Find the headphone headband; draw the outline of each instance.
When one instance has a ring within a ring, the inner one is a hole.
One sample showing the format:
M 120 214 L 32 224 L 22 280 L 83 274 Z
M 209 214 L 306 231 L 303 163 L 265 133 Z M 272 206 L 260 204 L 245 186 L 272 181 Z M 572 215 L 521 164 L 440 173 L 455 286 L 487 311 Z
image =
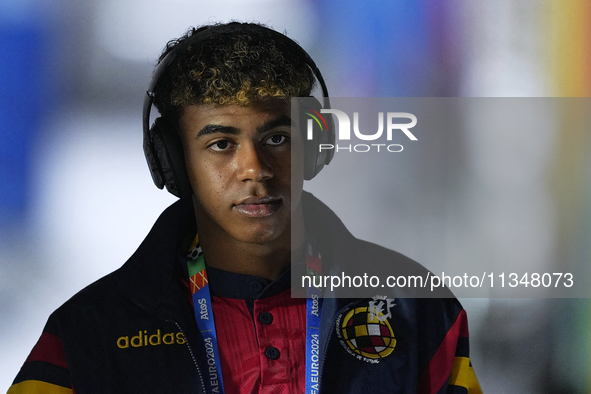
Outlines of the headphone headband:
M 286 45 L 304 58 L 306 64 L 309 66 L 320 85 L 324 99 L 324 108 L 330 108 L 329 92 L 323 77 L 315 62 L 303 48 L 298 43 L 279 32 L 261 25 L 236 22 L 232 22 L 225 25 L 217 25 L 209 26 L 197 31 L 192 35 L 172 49 L 158 64 L 155 69 L 148 89 L 144 100 L 143 109 L 143 121 L 144 131 L 149 130 L 150 125 L 149 120 L 152 106 L 154 99 L 154 89 L 160 78 L 167 68 L 176 58 L 178 53 L 187 46 L 192 43 L 194 44 L 216 35 L 256 32 L 258 33 L 263 32 L 267 34 L 276 41 Z

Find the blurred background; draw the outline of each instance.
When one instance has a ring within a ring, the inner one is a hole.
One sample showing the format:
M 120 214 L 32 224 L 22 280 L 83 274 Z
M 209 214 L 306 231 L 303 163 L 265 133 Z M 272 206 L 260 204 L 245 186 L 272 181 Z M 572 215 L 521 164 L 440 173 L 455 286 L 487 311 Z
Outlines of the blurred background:
M 120 266 L 135 250 L 161 211 L 176 199 L 153 186 L 142 152 L 141 105 L 156 59 L 167 41 L 184 33 L 189 25 L 232 20 L 264 22 L 298 41 L 315 58 L 333 96 L 432 97 L 585 97 L 591 90 L 591 1 L 576 0 L 469 1 L 229 0 L 218 2 L 194 0 L 2 0 L 0 10 L 0 390 L 7 389 L 40 334 L 48 315 L 81 288 Z M 591 210 L 590 131 L 567 118 L 560 126 L 512 136 L 502 133 L 482 133 L 468 126 L 444 138 L 445 149 L 427 151 L 384 175 L 383 190 L 398 209 L 392 233 L 378 240 L 431 267 L 436 266 L 441 245 L 445 259 L 517 259 L 555 268 L 566 262 L 587 268 L 591 255 Z M 462 299 L 470 317 L 472 360 L 485 393 L 591 393 L 591 304 L 585 299 Z M 381 237 L 357 226 L 338 202 L 344 193 L 317 185 L 332 174 L 325 170 L 308 188 L 321 196 L 363 238 Z M 348 193 L 367 193 L 361 180 L 353 182 Z M 493 147 L 512 146 L 510 156 Z M 527 233 L 529 245 L 513 242 Z M 437 230 L 445 227 L 444 242 Z M 405 237 L 410 232 L 422 237 Z

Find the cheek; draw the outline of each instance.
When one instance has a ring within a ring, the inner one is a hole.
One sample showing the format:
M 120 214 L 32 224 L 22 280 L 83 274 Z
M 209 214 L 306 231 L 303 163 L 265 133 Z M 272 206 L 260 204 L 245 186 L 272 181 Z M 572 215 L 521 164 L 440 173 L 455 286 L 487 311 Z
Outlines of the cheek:
M 294 200 L 299 200 L 299 196 L 303 188 L 304 176 L 304 157 L 303 146 L 299 138 L 294 140 L 294 144 L 290 153 L 290 177 L 291 193 Z
M 207 201 L 215 201 L 219 198 L 221 187 L 223 183 L 223 177 L 219 169 L 212 165 L 198 160 L 192 160 L 187 163 L 187 170 L 193 191 L 201 203 L 205 203 Z
M 216 201 L 220 200 L 224 194 L 223 191 L 224 178 L 219 172 L 213 170 L 209 171 L 205 171 L 195 172 L 191 178 L 191 182 L 195 193 L 201 200 Z

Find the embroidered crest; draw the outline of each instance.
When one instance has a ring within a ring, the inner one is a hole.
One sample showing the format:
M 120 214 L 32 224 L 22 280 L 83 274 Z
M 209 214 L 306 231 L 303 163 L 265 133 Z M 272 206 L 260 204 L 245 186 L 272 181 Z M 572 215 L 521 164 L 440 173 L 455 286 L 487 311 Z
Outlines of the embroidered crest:
M 394 305 L 394 299 L 390 299 L 383 296 L 377 296 L 368 302 L 368 306 L 363 306 L 355 308 L 340 316 L 337 320 L 337 324 L 336 331 L 341 343 L 347 352 L 358 359 L 371 363 L 378 363 L 381 359 L 390 355 L 396 346 L 396 340 L 391 326 L 388 319 L 392 317 L 391 309 Z

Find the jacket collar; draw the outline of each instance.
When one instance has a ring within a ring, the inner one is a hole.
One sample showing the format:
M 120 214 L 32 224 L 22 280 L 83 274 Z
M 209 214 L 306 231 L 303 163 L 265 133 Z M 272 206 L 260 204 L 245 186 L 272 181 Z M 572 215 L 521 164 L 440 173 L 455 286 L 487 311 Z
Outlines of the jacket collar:
M 164 317 L 178 316 L 179 310 L 185 310 L 189 300 L 181 280 L 182 276 L 181 268 L 178 262 L 179 252 L 188 234 L 195 233 L 196 229 L 192 201 L 188 199 L 181 199 L 166 209 L 160 216 L 144 240 L 136 251 L 122 267 L 113 273 L 113 280 L 121 290 L 133 301 L 148 309 L 154 309 Z
M 185 319 L 192 321 L 191 308 L 186 308 L 189 303 L 185 288 L 182 284 L 182 269 L 178 263 L 179 256 L 188 236 L 197 232 L 191 199 L 181 199 L 170 206 L 162 213 L 138 249 L 123 266 L 112 274 L 112 279 L 123 292 L 132 300 L 145 308 L 155 310 L 164 317 L 176 317 L 186 315 Z M 312 235 L 321 250 L 324 270 L 339 271 L 338 261 L 342 261 L 345 256 L 353 256 L 356 240 L 339 219 L 326 205 L 309 193 L 303 191 L 302 200 L 306 230 Z M 348 303 L 348 299 L 334 304 L 334 308 Z

